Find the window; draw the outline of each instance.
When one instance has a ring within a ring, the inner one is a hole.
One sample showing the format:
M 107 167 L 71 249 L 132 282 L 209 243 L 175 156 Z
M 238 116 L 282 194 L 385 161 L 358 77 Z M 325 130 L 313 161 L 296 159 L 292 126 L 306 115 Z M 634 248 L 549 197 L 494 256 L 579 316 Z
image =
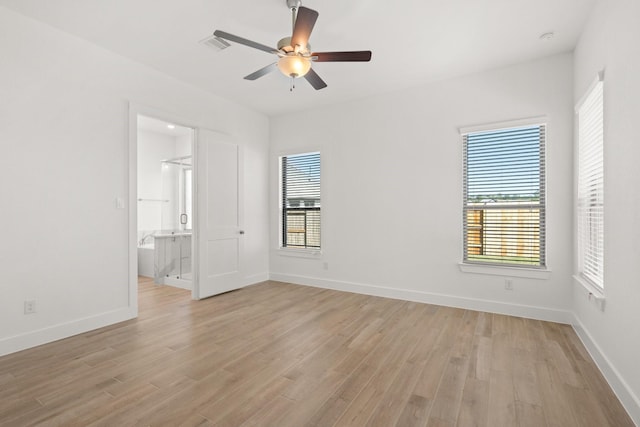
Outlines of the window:
M 464 162 L 463 175 L 463 223 L 464 245 L 463 261 L 467 263 L 487 264 L 508 266 L 545 267 L 545 169 L 544 163 L 545 135 L 545 126 L 537 124 L 474 132 L 462 132 Z
M 602 290 L 604 289 L 604 205 L 603 142 L 603 85 L 602 80 L 598 79 L 577 108 L 578 132 L 578 162 L 577 209 L 578 261 L 579 275 L 588 282 Z
M 306 248 L 319 249 L 321 244 L 320 234 L 321 228 L 320 156 L 320 152 L 308 153 L 280 157 L 281 207 L 281 246 L 291 248 Z

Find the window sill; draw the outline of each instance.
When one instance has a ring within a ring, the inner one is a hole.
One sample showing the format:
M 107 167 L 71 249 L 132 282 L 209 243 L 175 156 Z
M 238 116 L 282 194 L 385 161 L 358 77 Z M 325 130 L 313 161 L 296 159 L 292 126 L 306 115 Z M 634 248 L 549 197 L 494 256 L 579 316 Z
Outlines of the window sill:
M 588 281 L 576 274 L 573 278 L 576 284 L 577 284 L 588 299 L 590 301 L 595 303 L 601 311 L 605 311 L 605 305 L 606 299 L 603 290 L 593 285 Z
M 305 249 L 283 248 L 282 247 L 277 250 L 277 255 L 287 257 L 291 257 L 311 259 L 319 259 L 322 255 L 322 251 L 317 249 Z
M 513 277 L 526 278 L 540 280 L 548 280 L 551 275 L 551 271 L 546 269 L 540 269 L 516 267 L 507 267 L 491 265 L 486 265 L 466 263 L 459 263 L 460 272 L 469 273 Z

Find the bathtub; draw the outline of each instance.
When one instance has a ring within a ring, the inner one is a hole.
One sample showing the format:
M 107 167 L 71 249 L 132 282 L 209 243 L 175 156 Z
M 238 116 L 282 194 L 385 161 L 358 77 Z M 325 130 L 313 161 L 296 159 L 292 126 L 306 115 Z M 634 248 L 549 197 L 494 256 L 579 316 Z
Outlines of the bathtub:
M 153 278 L 154 276 L 154 244 L 153 239 L 152 241 L 142 246 L 138 246 L 137 250 L 138 268 L 138 275 Z

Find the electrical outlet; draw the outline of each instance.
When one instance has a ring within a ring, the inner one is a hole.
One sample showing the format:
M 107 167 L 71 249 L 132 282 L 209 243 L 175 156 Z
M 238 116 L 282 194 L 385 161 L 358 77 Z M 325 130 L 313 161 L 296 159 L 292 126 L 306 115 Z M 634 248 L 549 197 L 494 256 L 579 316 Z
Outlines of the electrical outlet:
M 328 262 L 324 262 L 323 264 L 323 268 L 324 270 L 328 270 L 329 269 L 329 265 Z
M 34 300 L 27 300 L 25 301 L 24 302 L 24 314 L 32 314 L 36 312 L 36 301 Z
M 505 285 L 504 283 L 505 290 L 513 291 L 513 280 L 511 279 L 505 279 Z

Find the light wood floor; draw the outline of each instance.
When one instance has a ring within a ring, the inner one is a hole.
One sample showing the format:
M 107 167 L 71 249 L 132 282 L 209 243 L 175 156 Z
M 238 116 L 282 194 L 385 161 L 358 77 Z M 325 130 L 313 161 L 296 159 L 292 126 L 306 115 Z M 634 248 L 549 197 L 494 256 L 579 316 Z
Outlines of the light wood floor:
M 190 301 L 190 292 L 140 281 L 140 316 L 134 320 L 0 358 L 0 426 L 59 425 L 145 426 L 149 425 L 298 426 L 314 425 L 429 426 L 634 426 L 569 326 L 505 316 L 332 291 L 275 282 L 267 282 L 199 302 Z

